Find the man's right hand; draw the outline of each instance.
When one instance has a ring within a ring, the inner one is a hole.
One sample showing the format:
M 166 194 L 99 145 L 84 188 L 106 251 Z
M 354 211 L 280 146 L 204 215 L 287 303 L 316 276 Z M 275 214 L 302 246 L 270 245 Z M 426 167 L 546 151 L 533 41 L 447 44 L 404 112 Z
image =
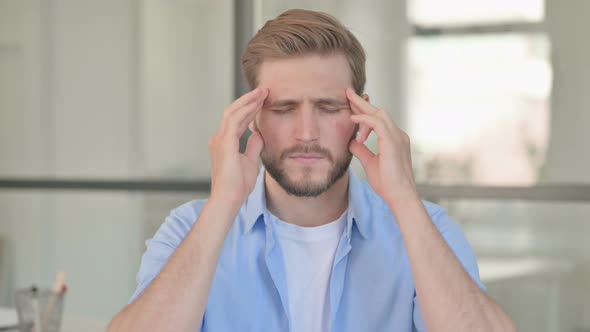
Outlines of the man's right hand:
M 134 302 L 124 308 L 109 324 L 108 332 L 131 331 L 197 331 L 202 324 L 209 294 L 224 241 L 238 210 L 255 185 L 258 168 L 258 159 L 263 147 L 263 140 L 258 132 L 254 132 L 248 141 L 244 155 L 239 152 L 239 138 L 259 111 L 268 95 L 268 89 L 255 89 L 233 102 L 224 112 L 220 127 L 209 142 L 212 171 L 211 173 L 212 187 L 210 199 L 201 211 L 190 232 L 186 234 L 174 252 L 168 252 L 169 258 L 157 276 Z M 144 257 L 161 260 L 162 253 L 149 247 Z M 170 243 L 159 243 L 168 250 Z M 156 246 L 160 240 L 154 240 L 151 245 Z
M 246 149 L 243 154 L 239 152 L 239 139 L 261 108 L 268 95 L 268 89 L 256 88 L 242 96 L 227 107 L 224 111 L 220 126 L 217 131 L 209 141 L 209 149 L 211 164 L 211 190 L 210 201 L 220 201 L 238 209 L 254 188 L 258 171 L 258 160 L 264 144 L 259 132 L 254 131 L 248 140 Z

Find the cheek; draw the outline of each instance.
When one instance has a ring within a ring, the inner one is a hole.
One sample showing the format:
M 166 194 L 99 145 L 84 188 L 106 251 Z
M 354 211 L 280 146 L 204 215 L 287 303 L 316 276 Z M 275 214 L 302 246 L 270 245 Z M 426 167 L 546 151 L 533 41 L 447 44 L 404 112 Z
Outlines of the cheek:
M 350 120 L 350 118 L 346 117 L 333 122 L 329 125 L 331 126 L 330 130 L 334 132 L 334 138 L 343 144 L 348 144 L 349 140 L 354 134 L 356 127 L 355 123 Z
M 272 120 L 270 116 L 266 116 L 262 113 L 257 115 L 255 122 L 255 126 L 261 135 L 264 143 L 263 149 L 266 151 L 273 151 L 278 144 L 280 147 L 280 141 L 286 137 L 284 134 L 284 129 L 281 129 L 281 125 L 276 121 Z
M 264 131 L 271 126 L 270 116 L 263 111 L 256 115 L 255 120 L 259 130 Z

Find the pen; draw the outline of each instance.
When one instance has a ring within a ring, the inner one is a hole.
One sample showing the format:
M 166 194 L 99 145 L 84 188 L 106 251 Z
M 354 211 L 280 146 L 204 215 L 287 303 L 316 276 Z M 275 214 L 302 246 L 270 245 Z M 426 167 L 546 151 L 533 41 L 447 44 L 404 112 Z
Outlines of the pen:
M 43 314 L 42 325 L 45 329 L 49 322 L 49 320 L 56 304 L 56 303 L 60 298 L 66 291 L 67 287 L 65 283 L 65 272 L 58 272 L 53 286 L 52 291 L 49 296 L 49 298 L 47 306 Z M 41 331 L 35 331 L 38 332 L 43 332 Z
M 42 332 L 39 306 L 39 297 L 38 290 L 36 286 L 32 286 L 31 289 L 31 293 L 32 297 L 31 299 L 32 311 L 34 322 L 33 328 L 32 331 L 35 332 Z

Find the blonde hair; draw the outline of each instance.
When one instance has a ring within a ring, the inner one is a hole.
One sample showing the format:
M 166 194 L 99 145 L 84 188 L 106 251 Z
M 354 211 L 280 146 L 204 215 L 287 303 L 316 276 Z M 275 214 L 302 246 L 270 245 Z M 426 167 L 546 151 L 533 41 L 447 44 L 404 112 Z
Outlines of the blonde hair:
M 365 51 L 356 37 L 333 16 L 320 12 L 298 9 L 292 9 L 283 13 L 276 18 L 268 21 L 249 42 L 241 58 L 242 71 L 247 82 L 252 89 L 258 86 L 258 71 L 264 60 L 268 58 L 284 58 L 312 54 L 326 55 L 341 53 L 346 56 L 351 72 L 351 79 L 354 90 L 359 94 L 363 93 L 366 80 L 365 64 L 366 58 Z

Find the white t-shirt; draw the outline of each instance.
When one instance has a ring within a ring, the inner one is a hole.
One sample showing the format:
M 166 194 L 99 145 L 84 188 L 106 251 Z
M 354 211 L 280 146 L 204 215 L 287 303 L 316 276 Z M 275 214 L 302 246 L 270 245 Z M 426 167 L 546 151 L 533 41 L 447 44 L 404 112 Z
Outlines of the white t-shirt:
M 291 330 L 309 332 L 330 331 L 330 318 L 329 283 L 333 262 L 340 238 L 345 229 L 347 210 L 337 220 L 321 226 L 313 227 L 303 227 L 287 223 L 273 216 L 272 220 L 283 252 L 288 286 L 289 307 L 291 320 Z

